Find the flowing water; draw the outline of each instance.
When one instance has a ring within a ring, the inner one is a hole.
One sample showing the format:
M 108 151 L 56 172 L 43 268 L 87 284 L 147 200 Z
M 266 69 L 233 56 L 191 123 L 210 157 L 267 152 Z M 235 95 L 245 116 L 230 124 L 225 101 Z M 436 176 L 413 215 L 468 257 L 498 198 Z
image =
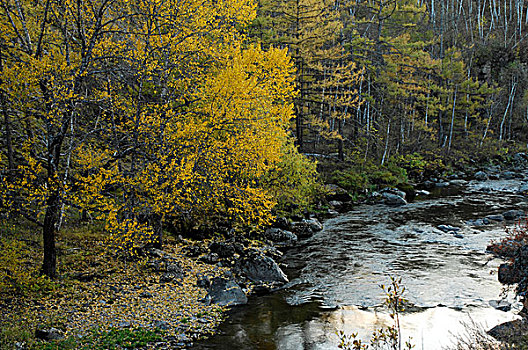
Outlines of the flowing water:
M 494 309 L 490 304 L 501 299 L 502 287 L 497 280 L 497 268 L 501 261 L 485 251 L 490 241 L 504 235 L 505 222 L 475 228 L 466 224 L 467 220 L 485 217 L 490 214 L 499 214 L 511 209 L 528 210 L 527 198 L 515 194 L 520 182 L 496 180 L 469 184 L 464 190 L 452 190 L 396 208 L 383 205 L 362 205 L 347 213 L 326 221 L 324 230 L 285 253 L 282 262 L 291 282 L 278 292 L 262 297 L 252 297 L 248 305 L 233 309 L 217 335 L 204 342 L 195 345 L 195 349 L 269 349 L 294 350 L 337 349 L 337 329 L 350 334 L 356 331 L 365 341 L 374 329 L 392 324 L 386 310 L 382 307 L 383 293 L 378 285 L 389 282 L 389 276 L 400 276 L 406 288 L 406 297 L 414 306 L 404 313 L 401 324 L 404 338 L 411 337 L 417 349 L 440 349 L 452 343 L 456 335 L 462 334 L 466 324 L 474 322 L 487 329 L 495 325 L 515 318 L 515 309 L 519 307 L 510 294 L 504 297 L 514 304 L 513 311 L 505 312 Z M 461 239 L 437 229 L 440 223 L 460 227 Z

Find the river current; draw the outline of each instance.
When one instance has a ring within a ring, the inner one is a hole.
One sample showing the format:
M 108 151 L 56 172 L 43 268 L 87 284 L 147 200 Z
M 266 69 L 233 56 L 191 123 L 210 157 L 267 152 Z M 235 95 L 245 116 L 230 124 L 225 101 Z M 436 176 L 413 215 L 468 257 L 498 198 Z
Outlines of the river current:
M 468 225 L 468 221 L 514 209 L 528 210 L 527 198 L 516 194 L 520 180 L 492 180 L 483 182 L 471 182 L 462 188 L 450 187 L 442 193 L 424 197 L 404 206 L 392 207 L 381 205 L 359 205 L 349 212 L 324 222 L 325 229 L 285 252 L 281 262 L 290 282 L 279 291 L 263 297 L 252 297 L 247 305 L 234 308 L 216 336 L 195 345 L 194 349 L 323 350 L 337 349 L 338 339 L 335 331 L 342 330 L 349 334 L 355 333 L 365 341 L 376 328 L 392 324 L 383 305 L 383 293 L 379 285 L 389 283 L 389 276 L 401 277 L 406 289 L 405 296 L 412 305 L 402 316 L 401 326 L 404 339 L 411 337 L 416 349 L 434 350 L 449 347 L 457 337 L 463 337 L 469 324 L 488 329 L 500 323 L 514 319 L 520 306 L 515 300 L 513 292 L 504 291 L 497 279 L 497 268 L 502 261 L 485 251 L 489 243 L 504 236 L 505 226 L 512 226 L 513 222 L 499 222 L 477 227 Z M 444 232 L 436 228 L 443 223 L 461 228 L 458 236 Z M 512 304 L 512 309 L 506 312 L 493 308 L 502 299 Z

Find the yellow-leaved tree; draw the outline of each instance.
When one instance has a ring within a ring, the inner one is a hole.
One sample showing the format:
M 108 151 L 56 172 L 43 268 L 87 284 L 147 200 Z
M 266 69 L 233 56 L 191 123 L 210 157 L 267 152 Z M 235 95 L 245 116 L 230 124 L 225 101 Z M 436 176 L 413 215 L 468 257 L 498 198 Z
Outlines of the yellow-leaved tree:
M 302 158 L 284 146 L 290 143 L 287 127 L 293 114 L 293 67 L 285 50 L 273 49 L 263 51 L 257 46 L 248 47 L 244 36 L 238 31 L 255 17 L 255 3 L 246 0 L 204 1 L 115 0 L 40 2 L 1 0 L 0 87 L 5 133 L 11 135 L 7 157 L 2 158 L 2 209 L 12 215 L 22 215 L 42 226 L 44 241 L 43 274 L 56 277 L 55 235 L 65 217 L 76 212 L 104 221 L 112 244 L 129 254 L 147 243 L 162 245 L 162 224 L 167 220 L 199 226 L 215 217 L 221 217 L 233 227 L 250 224 L 260 225 L 269 222 L 277 196 L 265 179 L 266 175 L 279 169 L 285 158 Z M 313 177 L 313 164 L 299 161 L 292 164 L 302 164 Z M 306 183 L 299 180 L 289 186 Z

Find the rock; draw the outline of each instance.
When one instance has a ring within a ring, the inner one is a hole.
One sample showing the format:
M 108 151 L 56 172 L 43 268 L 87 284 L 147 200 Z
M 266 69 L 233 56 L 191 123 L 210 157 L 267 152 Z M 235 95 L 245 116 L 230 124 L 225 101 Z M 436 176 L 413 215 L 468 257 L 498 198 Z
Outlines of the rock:
M 214 253 L 209 253 L 211 254 L 207 254 L 201 257 L 200 258 L 199 260 L 205 263 L 210 264 L 214 264 L 218 263 L 220 259 L 218 254 Z
M 466 221 L 466 224 L 470 226 L 482 226 L 487 225 L 490 223 L 488 219 L 482 219 L 478 218 L 480 219 L 470 220 Z
M 523 183 L 523 185 L 522 183 L 517 191 L 518 194 L 521 194 L 528 195 L 528 183 Z
M 62 331 L 56 328 L 52 327 L 51 328 L 37 329 L 35 332 L 35 338 L 47 341 L 63 339 L 64 335 Z
M 434 182 L 430 180 L 427 180 L 422 183 L 423 188 L 430 189 L 434 188 L 435 187 L 435 183 Z
M 468 182 L 468 181 L 461 179 L 455 179 L 457 180 L 452 180 L 450 181 L 451 185 L 458 186 L 463 186 L 467 184 Z
M 153 294 L 148 292 L 143 292 L 139 294 L 139 297 L 144 298 L 152 298 L 153 296 Z
M 314 232 L 312 229 L 310 224 L 306 223 L 304 219 L 302 221 L 294 223 L 293 225 L 293 229 L 296 234 L 297 234 L 298 238 L 308 238 L 312 236 Z
M 167 263 L 166 270 L 168 272 L 180 274 L 183 274 L 183 270 L 181 266 L 177 263 L 169 263 L 168 265 Z
M 510 303 L 505 300 L 490 300 L 489 303 L 489 305 L 498 310 L 507 312 L 511 310 L 511 303 Z
M 241 259 L 236 262 L 236 269 L 241 275 L 245 276 L 251 281 L 259 283 L 287 283 L 288 279 L 287 277 L 275 261 L 271 258 L 257 253 L 253 253 Z
M 323 230 L 323 226 L 319 221 L 319 220 L 315 218 L 311 218 L 309 219 L 303 219 L 302 222 L 309 226 L 312 231 L 317 232 Z
M 157 320 L 153 322 L 153 326 L 156 328 L 163 330 L 168 330 L 170 328 L 170 324 L 168 322 L 159 320 Z
M 247 304 L 247 297 L 238 284 L 237 284 L 232 275 L 226 274 L 227 275 L 212 278 L 209 285 L 207 298 L 211 303 L 220 305 L 221 306 L 227 306 L 242 305 Z
M 450 232 L 456 232 L 460 231 L 460 229 L 459 227 L 455 227 L 450 225 L 438 225 L 437 228 L 442 231 L 447 233 Z
M 513 157 L 513 160 L 515 163 L 522 164 L 526 163 L 528 159 L 528 157 L 526 153 L 518 152 L 520 153 L 516 153 Z
M 438 188 L 444 188 L 449 186 L 450 184 L 450 182 L 437 182 L 439 183 L 435 183 L 435 187 Z
M 500 283 L 505 284 L 514 284 L 519 282 L 521 278 L 518 271 L 511 264 L 507 263 L 503 263 L 499 266 L 498 271 L 498 279 Z
M 425 190 L 417 190 L 416 193 L 417 196 L 429 196 L 431 193 L 429 191 Z
M 153 257 L 163 259 L 171 258 L 171 255 L 159 249 L 155 248 L 147 248 L 146 251 L 147 254 Z
M 236 252 L 236 250 L 233 244 L 228 242 L 218 241 L 214 241 L 216 242 L 212 242 L 209 246 L 209 250 L 213 253 L 215 253 L 221 258 L 228 258 L 233 256 Z
M 117 325 L 118 328 L 129 328 L 133 325 L 130 322 L 126 321 L 121 321 L 123 322 L 119 322 Z
M 508 180 L 513 179 L 517 177 L 517 174 L 515 172 L 509 171 L 504 171 L 500 176 L 501 179 Z
M 342 188 L 334 184 L 328 184 L 326 185 L 325 186 L 326 194 L 325 198 L 329 201 L 335 200 L 343 202 L 348 202 L 352 200 L 352 198 L 345 189 Z
M 385 204 L 390 205 L 398 206 L 407 204 L 407 202 L 403 197 L 393 193 L 387 192 L 383 192 L 382 195 L 384 199 Z
M 276 243 L 281 243 L 287 245 L 293 245 L 297 242 L 298 238 L 297 237 L 294 233 L 278 228 L 269 228 L 271 229 L 267 229 L 264 233 L 264 237 L 269 240 Z
M 335 217 L 339 215 L 339 211 L 338 213 L 337 211 L 332 209 L 328 209 L 327 212 L 327 216 L 331 217 Z
M 329 205 L 335 208 L 339 208 L 343 206 L 343 202 L 334 200 L 329 202 Z
M 395 188 L 386 187 L 380 191 L 382 194 L 383 195 L 385 193 L 391 193 L 403 198 L 404 200 L 406 197 L 406 192 L 403 191 Z
M 166 283 L 174 281 L 175 279 L 179 279 L 183 278 L 183 273 L 181 272 L 164 272 L 160 277 L 160 283 Z
M 515 320 L 503 323 L 494 327 L 490 330 L 487 333 L 494 338 L 500 341 L 511 343 L 520 342 L 524 341 L 523 337 L 528 333 L 528 325 L 525 318 L 519 320 Z
M 462 234 L 458 233 L 454 233 L 454 237 L 456 238 L 463 239 L 464 237 Z
M 278 228 L 284 230 L 291 231 L 291 227 L 292 227 L 290 220 L 289 220 L 285 217 L 278 217 L 275 222 L 274 221 L 273 227 Z
M 478 172 L 474 174 L 474 178 L 479 181 L 484 181 L 488 180 L 488 174 L 486 172 L 482 171 L 478 171 Z
M 504 221 L 504 216 L 500 214 L 496 214 L 494 215 L 490 215 L 486 216 L 486 219 L 493 221 L 500 222 Z
M 502 214 L 505 219 L 508 220 L 515 220 L 524 216 L 524 211 L 520 210 L 517 210 L 513 209 L 515 210 L 510 210 Z

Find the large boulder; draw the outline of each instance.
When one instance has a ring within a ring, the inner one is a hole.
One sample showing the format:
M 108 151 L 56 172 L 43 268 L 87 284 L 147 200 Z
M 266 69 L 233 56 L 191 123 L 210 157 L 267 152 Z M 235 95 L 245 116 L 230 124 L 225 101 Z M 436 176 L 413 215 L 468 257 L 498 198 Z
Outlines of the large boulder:
M 231 274 L 224 274 L 226 275 L 213 277 L 212 279 L 204 279 L 200 282 L 202 287 L 205 287 L 208 292 L 206 300 L 211 303 L 223 306 L 230 306 L 247 304 L 247 297 L 240 287 L 236 282 Z
M 334 201 L 348 202 L 352 200 L 352 198 L 346 190 L 334 184 L 326 184 L 325 187 L 326 195 L 326 199 L 329 201 Z
M 309 226 L 312 231 L 317 232 L 323 230 L 323 226 L 320 221 L 316 218 L 312 218 L 308 219 L 303 219 L 302 222 Z
M 287 246 L 291 246 L 295 244 L 298 240 L 297 236 L 293 233 L 289 231 L 278 228 L 268 228 L 264 233 L 264 237 L 269 240 L 280 245 Z
M 314 233 L 314 231 L 309 223 L 308 224 L 304 218 L 302 221 L 296 222 L 293 225 L 293 229 L 294 233 L 299 237 L 297 238 L 307 238 L 311 237 Z
M 235 270 L 241 275 L 256 283 L 278 283 L 280 284 L 289 282 L 287 277 L 275 261 L 271 258 L 255 252 L 238 260 L 235 265 Z
M 397 194 L 390 192 L 383 192 L 382 195 L 384 199 L 384 203 L 388 205 L 397 206 L 403 205 L 407 204 L 407 201 L 401 196 Z
M 233 256 L 236 252 L 236 250 L 234 244 L 228 242 L 218 241 L 214 241 L 216 242 L 212 242 L 209 246 L 209 251 L 210 249 L 211 253 L 215 253 L 221 258 L 228 258 Z

